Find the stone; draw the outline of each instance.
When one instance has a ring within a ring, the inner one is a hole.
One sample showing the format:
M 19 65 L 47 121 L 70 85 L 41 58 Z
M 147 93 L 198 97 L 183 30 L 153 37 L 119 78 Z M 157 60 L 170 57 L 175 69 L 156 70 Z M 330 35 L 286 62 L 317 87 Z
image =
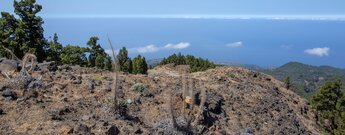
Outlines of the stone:
M 17 94 L 14 92 L 8 89 L 7 88 L 4 92 L 3 90 L 2 96 L 6 98 L 11 98 L 9 99 L 13 100 L 17 99 Z
M 55 61 L 49 61 L 51 62 L 46 62 L 37 64 L 38 69 L 42 71 L 47 71 L 54 72 L 58 70 L 58 67 Z
M 52 113 L 54 114 L 51 114 L 51 120 L 62 121 L 64 120 L 62 116 L 56 113 Z
M 132 100 L 131 99 L 127 99 L 127 103 L 130 104 L 132 103 Z
M 207 97 L 210 97 L 208 103 L 209 101 L 208 105 L 209 103 L 208 109 L 209 107 L 210 111 L 216 114 L 220 114 L 222 112 L 223 98 L 220 96 L 212 94 L 214 95 L 210 96 Z
M 245 131 L 245 133 L 253 134 L 253 129 L 251 128 L 246 128 Z
M 86 135 L 90 135 L 91 134 L 91 130 L 87 125 L 81 124 L 80 124 L 77 130 L 77 133 Z
M 0 91 L 4 91 L 6 88 L 6 86 L 0 84 Z
M 104 88 L 104 90 L 109 92 L 113 89 L 111 89 L 111 85 L 105 85 Z
M 109 129 L 106 133 L 106 135 L 118 135 L 120 133 L 119 129 L 115 126 L 114 125 L 109 128 Z
M 242 133 L 239 135 L 252 135 L 254 134 L 246 133 Z
M 95 84 L 93 80 L 88 80 L 87 82 L 88 90 L 89 90 L 93 91 L 95 88 Z
M 80 76 L 77 77 L 76 76 L 72 83 L 75 84 L 81 84 L 82 82 L 82 77 Z
M 144 132 L 139 128 L 137 128 L 134 133 L 137 134 L 142 134 Z
M 90 119 L 91 118 L 87 115 L 83 115 L 85 116 L 82 116 L 82 120 L 86 121 Z
M 44 84 L 43 83 L 42 81 L 38 80 L 33 80 L 35 81 L 31 81 L 28 86 L 29 89 L 37 89 L 42 88 Z

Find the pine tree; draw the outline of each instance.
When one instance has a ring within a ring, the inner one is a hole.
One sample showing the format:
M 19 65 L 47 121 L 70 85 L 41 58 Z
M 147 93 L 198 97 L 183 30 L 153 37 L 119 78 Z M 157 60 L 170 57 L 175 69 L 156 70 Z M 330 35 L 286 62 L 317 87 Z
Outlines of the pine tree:
M 117 63 L 119 67 L 119 71 L 130 73 L 131 73 L 132 68 L 131 70 L 132 64 L 131 60 L 128 56 L 128 52 L 126 48 L 124 46 L 121 50 L 120 48 L 119 54 L 115 57 L 117 57 Z
M 42 7 L 41 5 L 35 4 L 37 2 L 34 0 L 21 0 L 19 1 L 14 1 L 14 13 L 20 18 L 17 19 L 12 15 L 7 12 L 2 12 L 0 22 L 0 44 L 5 47 L 10 49 L 17 57 L 22 58 L 25 53 L 32 53 L 38 56 L 38 61 L 42 61 L 46 59 L 46 52 L 48 49 L 48 44 L 43 34 L 44 31 L 42 26 L 44 22 L 41 17 L 36 15 L 41 11 Z M 0 55 L 4 56 L 8 56 L 3 49 L 0 49 Z
M 140 55 L 138 55 L 138 56 L 134 58 L 132 63 L 133 63 L 132 73 L 135 74 L 147 74 L 148 66 L 146 62 L 146 61 L 145 57 L 143 57 Z
M 87 60 L 85 52 L 88 51 L 86 50 L 88 49 L 77 46 L 68 45 L 62 49 L 62 52 L 60 56 L 62 64 L 78 65 L 83 66 L 87 66 Z
M 105 51 L 98 42 L 99 38 L 95 36 L 93 37 L 91 37 L 87 43 L 87 45 L 91 48 L 88 48 L 89 55 L 88 62 L 88 66 L 91 67 L 97 67 L 99 69 L 104 69 L 111 70 L 112 65 L 111 63 L 111 59 L 109 55 Z
M 342 108 L 336 106 L 342 103 L 338 100 L 343 96 L 343 94 L 341 90 L 342 84 L 340 80 L 338 80 L 333 82 L 328 82 L 323 86 L 320 89 L 312 98 L 312 102 L 311 100 L 312 105 L 317 111 L 318 120 L 321 124 L 325 126 L 326 130 L 334 134 L 334 130 L 338 129 L 337 128 L 337 123 L 336 121 L 339 116 L 339 113 L 337 108 Z
M 90 48 L 90 52 L 88 60 L 88 66 L 91 67 L 95 67 L 96 65 L 95 60 L 96 62 L 97 57 L 100 57 L 97 59 L 102 59 L 101 56 L 97 56 L 100 55 L 104 52 L 104 50 L 101 46 L 101 45 L 97 43 L 99 39 L 100 38 L 93 36 L 95 37 L 91 37 L 87 43 L 87 44 Z
M 111 57 L 110 58 L 109 54 L 105 60 L 105 65 L 104 69 L 108 70 L 112 70 L 113 68 Z
M 345 132 L 345 95 L 343 91 L 342 96 L 340 99 L 339 98 L 336 106 L 337 114 L 338 112 L 336 119 L 335 117 L 336 128 L 334 132 L 335 135 L 343 135 Z
M 148 65 L 146 61 L 146 58 L 144 57 L 142 57 L 141 66 L 140 66 L 142 70 L 141 74 L 147 74 L 148 69 Z
M 37 14 L 41 11 L 42 7 L 41 5 L 37 4 L 35 4 L 37 0 L 22 0 L 18 2 L 14 0 L 14 11 L 20 18 L 15 34 L 16 35 L 16 39 L 19 43 L 21 46 L 21 50 L 25 53 L 29 52 L 34 54 L 40 57 L 38 57 L 38 61 L 42 61 L 46 59 L 46 51 L 48 47 L 47 41 L 44 37 L 43 21 L 41 17 L 37 16 Z M 24 39 L 19 39 L 19 38 L 23 38 Z M 23 40 L 25 41 L 20 41 Z M 18 56 L 21 57 L 23 56 Z
M 24 33 L 19 27 L 19 20 L 14 17 L 14 15 L 12 15 L 7 12 L 1 12 L 0 25 L 0 45 L 9 49 L 18 57 L 20 57 L 20 58 L 24 56 L 24 54 L 21 48 L 22 44 L 24 44 Z M 0 56 L 3 57 L 11 57 L 11 55 L 7 53 L 4 49 L 0 47 Z
M 291 85 L 290 78 L 289 76 L 285 78 L 284 81 L 284 82 L 286 89 L 290 89 Z
M 56 33 L 55 33 L 52 41 L 49 42 L 49 49 L 47 51 L 47 61 L 55 61 L 58 65 L 62 65 L 60 56 L 63 48 L 62 44 L 58 42 L 58 37 Z
M 97 55 L 95 61 L 95 66 L 99 69 L 104 69 L 105 67 L 105 57 L 101 55 Z
M 187 55 L 185 56 L 180 53 L 178 54 L 174 54 L 166 58 L 162 58 L 164 59 L 160 62 L 160 65 L 164 65 L 167 64 L 172 63 L 176 65 L 189 65 L 191 69 L 191 72 L 203 71 L 208 69 L 216 67 L 216 65 L 215 64 L 211 62 L 206 59 L 199 58 L 195 58 L 195 57 L 191 55 Z

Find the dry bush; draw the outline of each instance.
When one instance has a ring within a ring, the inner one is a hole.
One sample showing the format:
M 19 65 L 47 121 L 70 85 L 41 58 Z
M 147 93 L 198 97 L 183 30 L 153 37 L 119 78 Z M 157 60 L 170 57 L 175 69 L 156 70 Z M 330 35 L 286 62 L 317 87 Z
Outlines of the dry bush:
M 29 72 L 33 71 L 38 63 L 37 62 L 37 58 L 34 54 L 26 53 L 23 58 L 22 61 L 22 67 L 21 72 L 26 73 L 27 76 L 29 73 Z M 27 66 L 27 63 L 29 63 L 31 64 Z M 28 66 L 29 68 L 27 71 Z
M 173 125 L 174 128 L 178 130 L 183 131 L 187 133 L 193 131 L 193 127 L 192 123 L 196 123 L 195 124 L 199 123 L 202 117 L 203 111 L 204 106 L 206 101 L 206 89 L 205 89 L 200 79 L 199 83 L 200 95 L 199 94 L 200 100 L 199 106 L 196 102 L 195 98 L 194 85 L 195 87 L 194 81 L 189 75 L 189 67 L 182 67 L 184 68 L 180 68 L 180 70 L 182 81 L 182 87 L 181 89 L 182 101 L 172 100 L 175 99 L 181 99 L 181 98 L 174 98 L 175 96 L 171 90 L 170 92 L 170 96 L 168 102 L 168 108 Z M 177 104 L 182 103 L 182 106 L 180 109 L 181 114 L 184 119 L 184 120 L 183 124 L 177 122 L 178 114 L 178 113 L 174 107 L 179 105 Z

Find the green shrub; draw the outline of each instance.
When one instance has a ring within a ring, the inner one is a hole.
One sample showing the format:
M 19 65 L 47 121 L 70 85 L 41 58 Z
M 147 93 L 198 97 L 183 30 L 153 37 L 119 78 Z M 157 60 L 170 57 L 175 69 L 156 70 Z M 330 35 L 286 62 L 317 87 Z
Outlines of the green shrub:
M 143 92 L 147 90 L 147 86 L 141 83 L 137 83 L 133 85 L 130 89 L 131 90 L 137 92 Z
M 172 63 L 176 65 L 189 65 L 191 69 L 191 73 L 192 72 L 204 71 L 208 69 L 215 68 L 216 66 L 217 65 L 206 59 L 201 58 L 197 58 L 191 55 L 183 55 L 180 53 L 176 54 L 174 54 L 168 57 L 163 59 L 160 63 L 160 65 L 163 65 Z

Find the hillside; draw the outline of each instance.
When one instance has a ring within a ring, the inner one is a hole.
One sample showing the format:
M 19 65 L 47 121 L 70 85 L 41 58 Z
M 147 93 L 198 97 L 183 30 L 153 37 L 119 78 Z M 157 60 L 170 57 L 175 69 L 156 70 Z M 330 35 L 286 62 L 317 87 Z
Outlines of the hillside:
M 293 87 L 292 85 L 294 91 L 300 95 L 304 97 L 308 98 L 322 85 L 327 81 L 330 81 L 339 78 L 343 80 L 344 83 L 345 81 L 345 69 L 340 69 L 328 66 L 313 66 L 300 63 L 296 62 L 291 62 L 279 67 L 274 69 L 268 70 L 258 70 L 269 74 L 282 81 L 285 77 L 289 76 L 292 82 Z
M 118 81 L 118 97 L 123 108 L 122 113 L 115 115 L 112 110 L 113 102 L 112 73 L 94 69 L 71 66 L 62 66 L 55 72 L 52 67 L 49 73 L 43 69 L 31 73 L 31 79 L 24 79 L 27 85 L 23 85 L 24 90 L 17 85 L 13 85 L 5 77 L 0 77 L 0 108 L 0 134 L 108 134 L 182 134 L 238 134 L 242 133 L 253 134 L 321 134 L 315 122 L 313 112 L 306 101 L 292 92 L 283 88 L 283 83 L 270 76 L 242 68 L 232 67 L 221 67 L 187 75 L 190 79 L 189 90 L 194 90 L 193 94 L 198 101 L 193 105 L 201 104 L 200 100 L 202 89 L 206 89 L 206 97 L 200 118 L 195 116 L 198 109 L 190 110 L 188 114 L 191 119 L 189 127 L 181 111 L 182 105 L 181 93 L 182 85 L 181 75 L 177 70 L 184 66 L 173 67 L 175 66 L 159 66 L 149 71 L 147 75 L 140 75 L 120 74 Z M 131 87 L 138 83 L 144 84 L 143 92 L 134 91 Z M 176 118 L 179 128 L 173 128 L 172 118 Z

